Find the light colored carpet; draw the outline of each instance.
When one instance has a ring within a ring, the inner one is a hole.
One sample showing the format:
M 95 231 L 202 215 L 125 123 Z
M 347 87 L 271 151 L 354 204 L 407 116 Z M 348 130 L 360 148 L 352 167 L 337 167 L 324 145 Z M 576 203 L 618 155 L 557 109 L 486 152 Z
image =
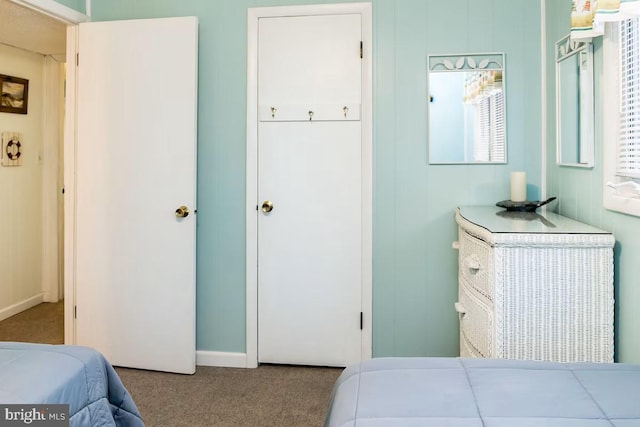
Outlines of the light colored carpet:
M 227 427 L 276 427 L 307 427 L 322 426 L 333 385 L 342 369 L 334 368 L 262 365 L 256 369 L 245 369 L 198 367 L 195 375 L 182 375 L 115 367 L 117 372 L 136 403 L 147 427 L 213 426 Z M 0 341 L 12 341 L 63 344 L 63 302 L 53 304 L 44 303 L 0 322 Z
M 41 343 L 52 344 L 62 344 L 64 340 L 64 303 L 62 301 L 55 303 L 42 303 L 32 308 L 15 315 L 0 322 L 0 341 L 11 341 Z
M 135 401 L 147 426 L 176 426 L 281 427 L 305 427 L 322 426 L 334 382 L 343 369 L 293 366 L 262 365 L 256 369 L 246 369 L 198 367 L 195 375 L 183 375 L 115 368 Z

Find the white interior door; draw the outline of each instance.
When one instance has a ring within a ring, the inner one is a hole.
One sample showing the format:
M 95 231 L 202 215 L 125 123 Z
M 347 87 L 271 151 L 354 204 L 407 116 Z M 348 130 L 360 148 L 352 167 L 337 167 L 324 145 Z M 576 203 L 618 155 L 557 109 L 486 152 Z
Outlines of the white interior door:
M 197 41 L 197 19 L 188 17 L 162 19 L 88 23 L 79 25 L 79 65 L 77 71 L 77 141 L 75 149 L 75 223 L 74 238 L 76 305 L 76 343 L 93 347 L 101 351 L 113 365 L 183 373 L 195 373 L 195 258 Z M 187 217 L 178 217 L 176 209 L 185 205 L 191 212 Z
M 258 83 L 258 203 L 271 202 L 272 211 L 258 211 L 258 361 L 268 363 L 343 366 L 359 361 L 361 357 L 362 260 L 362 131 L 360 116 L 362 69 L 360 49 L 361 39 L 361 14 L 261 18 L 259 22 Z

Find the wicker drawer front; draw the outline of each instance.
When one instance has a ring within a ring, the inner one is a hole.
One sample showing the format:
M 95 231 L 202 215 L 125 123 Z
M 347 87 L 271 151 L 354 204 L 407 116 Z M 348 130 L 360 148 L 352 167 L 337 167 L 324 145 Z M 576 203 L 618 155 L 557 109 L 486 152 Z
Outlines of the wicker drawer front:
M 459 228 L 459 243 L 460 247 L 459 258 L 459 279 L 464 281 L 469 286 L 473 288 L 490 300 L 493 301 L 493 293 L 491 277 L 493 273 L 492 268 L 492 248 L 485 242 L 467 233 L 463 230 Z
M 460 319 L 461 351 L 463 343 L 469 346 L 476 352 L 478 357 L 492 357 L 492 351 L 493 319 L 492 310 L 475 295 L 473 291 L 464 286 L 460 287 L 459 302 L 456 306 Z

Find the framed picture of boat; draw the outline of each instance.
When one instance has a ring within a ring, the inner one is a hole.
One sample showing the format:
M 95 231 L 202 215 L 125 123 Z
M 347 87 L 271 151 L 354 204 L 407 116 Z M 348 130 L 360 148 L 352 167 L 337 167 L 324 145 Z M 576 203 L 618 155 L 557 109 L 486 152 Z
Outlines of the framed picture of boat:
M 0 112 L 23 114 L 27 114 L 28 98 L 28 89 L 29 81 L 26 79 L 0 74 L 0 87 L 1 91 Z

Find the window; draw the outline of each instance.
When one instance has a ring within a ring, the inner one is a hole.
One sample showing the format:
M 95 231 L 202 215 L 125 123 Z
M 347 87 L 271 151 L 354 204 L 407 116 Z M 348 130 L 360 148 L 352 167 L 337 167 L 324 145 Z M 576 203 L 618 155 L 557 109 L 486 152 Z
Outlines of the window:
M 490 161 L 490 148 L 491 144 L 490 135 L 490 129 L 491 125 L 490 116 L 490 101 L 488 97 L 480 97 L 475 100 L 474 108 L 476 116 L 474 134 L 474 143 L 473 147 L 474 153 L 474 161 Z
M 636 18 L 609 24 L 604 41 L 604 71 L 603 82 L 604 176 L 605 186 L 603 199 L 605 208 L 630 214 L 640 216 L 640 21 Z
M 492 128 L 490 152 L 491 160 L 496 161 L 506 158 L 505 147 L 504 142 L 506 138 L 505 131 L 504 106 L 504 94 L 502 91 L 496 92 L 491 96 L 491 122 L 495 124 Z
M 493 71 L 484 71 L 476 73 L 471 73 L 465 84 L 465 94 L 472 94 L 465 96 L 465 102 L 472 106 L 475 118 L 474 122 L 473 155 L 474 161 L 483 162 L 499 162 L 505 158 L 505 142 L 504 96 L 502 89 L 502 75 Z
M 620 61 L 620 123 L 616 174 L 622 177 L 635 179 L 640 178 L 640 54 L 639 23 L 637 19 L 622 21 L 619 25 L 619 36 L 621 41 L 619 49 Z

